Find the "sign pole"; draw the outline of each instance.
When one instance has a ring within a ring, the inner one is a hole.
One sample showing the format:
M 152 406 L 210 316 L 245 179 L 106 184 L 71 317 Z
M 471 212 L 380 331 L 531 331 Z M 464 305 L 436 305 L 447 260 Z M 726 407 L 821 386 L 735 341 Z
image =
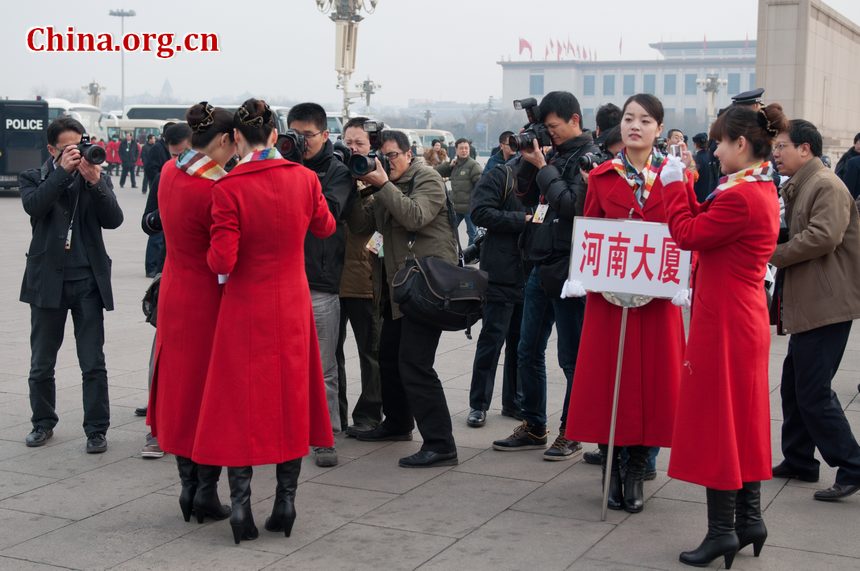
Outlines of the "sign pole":
M 606 460 L 606 471 L 604 476 L 601 521 L 606 521 L 608 504 L 609 484 L 612 472 L 614 455 L 614 445 L 617 416 L 617 412 L 620 389 L 621 373 L 629 308 L 625 306 L 622 309 L 622 315 L 616 368 L 610 426 L 609 439 Z

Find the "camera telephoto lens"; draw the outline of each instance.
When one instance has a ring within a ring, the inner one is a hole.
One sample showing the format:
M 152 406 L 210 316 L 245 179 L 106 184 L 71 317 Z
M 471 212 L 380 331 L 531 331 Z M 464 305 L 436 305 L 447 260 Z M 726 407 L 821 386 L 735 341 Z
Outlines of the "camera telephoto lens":
M 82 157 L 90 163 L 96 165 L 104 163 L 106 159 L 106 150 L 99 146 L 91 144 L 82 151 Z
M 349 160 L 348 166 L 353 175 L 359 177 L 364 176 L 376 169 L 375 161 L 375 157 L 360 155 L 353 155 Z

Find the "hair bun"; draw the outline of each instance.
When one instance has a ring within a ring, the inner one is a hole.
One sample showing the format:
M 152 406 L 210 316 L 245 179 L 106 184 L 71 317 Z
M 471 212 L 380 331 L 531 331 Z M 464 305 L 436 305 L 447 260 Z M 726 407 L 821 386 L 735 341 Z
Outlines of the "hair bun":
M 214 112 L 215 108 L 206 101 L 204 101 L 192 106 L 186 113 L 186 121 L 193 132 L 197 133 L 205 130 L 215 123 L 215 119 Z

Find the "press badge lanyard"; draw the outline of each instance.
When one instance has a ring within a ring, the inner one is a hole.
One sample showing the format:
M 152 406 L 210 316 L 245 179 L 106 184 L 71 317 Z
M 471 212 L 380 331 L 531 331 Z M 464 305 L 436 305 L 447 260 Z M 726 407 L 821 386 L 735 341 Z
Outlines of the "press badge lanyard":
M 79 188 L 77 193 L 74 206 L 70 220 L 64 248 L 66 252 L 71 250 L 71 243 L 73 231 L 73 225 L 77 210 L 80 196 L 80 190 Z

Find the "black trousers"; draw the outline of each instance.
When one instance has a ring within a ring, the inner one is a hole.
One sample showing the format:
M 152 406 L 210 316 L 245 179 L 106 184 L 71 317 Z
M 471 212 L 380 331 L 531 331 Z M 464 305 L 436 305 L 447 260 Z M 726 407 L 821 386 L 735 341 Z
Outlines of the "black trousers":
M 352 418 L 354 423 L 376 426 L 382 421 L 382 400 L 379 367 L 379 345 L 381 321 L 372 299 L 348 298 L 340 298 L 340 328 L 336 356 L 338 368 L 339 402 L 341 423 L 348 423 L 347 378 L 345 366 L 344 347 L 347 331 L 347 321 L 351 324 L 358 351 L 361 379 L 361 394 L 353 407 Z
M 57 424 L 55 374 L 57 354 L 63 342 L 65 324 L 68 312 L 72 315 L 77 354 L 82 373 L 84 418 L 83 427 L 86 434 L 105 433 L 109 427 L 110 417 L 107 375 L 103 350 L 104 338 L 103 304 L 94 277 L 64 282 L 60 309 L 47 309 L 31 305 L 31 365 L 29 377 L 29 392 L 33 425 L 51 429 Z
M 379 354 L 384 418 L 383 425 L 389 430 L 400 433 L 411 431 L 413 425 L 413 416 L 424 441 L 421 449 L 442 453 L 456 452 L 450 415 L 442 385 L 433 367 L 437 348 L 441 335 L 440 329 L 425 325 L 405 317 L 396 320 L 392 319 L 388 309 L 383 320 Z
M 122 163 L 122 170 L 120 180 L 120 187 L 123 187 L 125 183 L 127 175 L 130 175 L 131 181 L 131 186 L 134 187 L 136 186 L 135 175 L 135 164 L 128 164 Z
M 801 474 L 818 475 L 819 463 L 813 456 L 816 446 L 828 465 L 838 467 L 835 483 L 856 485 L 860 484 L 860 447 L 854 437 L 839 400 L 831 388 L 831 384 L 841 361 L 853 322 L 848 321 L 818 328 L 805 332 L 791 335 L 784 363 L 780 390 L 783 410 L 782 449 L 786 462 Z
M 517 366 L 517 350 L 519 343 L 523 304 L 488 300 L 484 305 L 481 330 L 477 343 L 472 375 L 470 394 L 470 408 L 485 411 L 489 409 L 491 403 L 495 378 L 502 346 L 505 345 L 505 358 L 503 374 L 502 406 L 505 411 L 516 412 L 520 411 L 520 399 Z
M 147 241 L 147 245 L 145 251 L 145 271 L 147 275 L 153 275 L 162 271 L 165 262 L 166 254 L 166 246 L 163 231 L 149 236 Z

